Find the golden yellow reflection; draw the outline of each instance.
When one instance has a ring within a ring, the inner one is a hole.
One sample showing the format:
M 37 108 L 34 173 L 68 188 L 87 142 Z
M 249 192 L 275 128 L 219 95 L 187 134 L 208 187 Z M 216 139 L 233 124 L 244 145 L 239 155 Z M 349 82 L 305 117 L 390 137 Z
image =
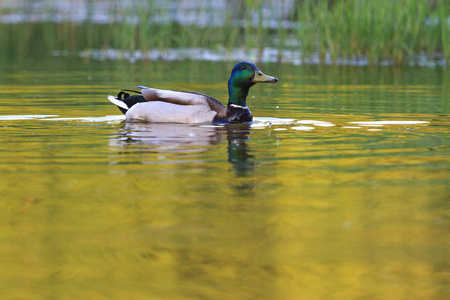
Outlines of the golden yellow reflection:
M 264 88 L 252 90 L 255 119 L 254 124 L 210 125 L 155 124 L 123 122 L 118 110 L 107 103 L 106 96 L 125 84 L 121 78 L 112 79 L 97 70 L 98 80 L 95 85 L 79 84 L 81 73 L 75 73 L 76 84 L 63 83 L 53 89 L 50 84 L 27 87 L 27 80 L 20 81 L 0 92 L 0 102 L 5 104 L 0 119 L 0 195 L 0 298 L 13 299 L 322 299 L 444 299 L 449 294 L 448 271 L 449 120 L 447 115 L 437 112 L 443 98 L 411 103 L 398 96 L 399 89 L 414 95 L 435 93 L 435 85 L 403 84 L 398 87 L 380 85 L 388 97 L 383 98 L 367 84 L 360 86 L 348 84 L 298 84 L 303 75 L 289 74 L 276 94 Z M 302 92 L 336 89 L 337 99 L 320 93 L 310 98 L 330 99 L 324 105 L 314 100 L 312 105 Z M 194 84 L 194 90 L 221 94 L 224 82 Z M 346 90 L 368 91 L 371 96 L 356 98 Z M 391 96 L 401 103 L 407 102 L 402 111 L 394 111 L 398 103 L 386 101 Z M 181 71 L 189 72 L 191 65 L 180 64 Z M 165 86 L 180 86 L 174 81 L 167 81 Z M 307 78 L 319 79 L 314 73 Z

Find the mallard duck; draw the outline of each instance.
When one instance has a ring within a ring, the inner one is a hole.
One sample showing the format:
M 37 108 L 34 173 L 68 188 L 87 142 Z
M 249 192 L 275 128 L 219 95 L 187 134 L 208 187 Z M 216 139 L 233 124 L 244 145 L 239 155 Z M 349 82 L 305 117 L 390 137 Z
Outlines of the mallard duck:
M 127 119 L 134 119 L 152 122 L 195 123 L 224 123 L 247 122 L 252 121 L 252 116 L 250 111 L 246 104 L 246 99 L 250 88 L 257 83 L 275 83 L 279 79 L 264 74 L 252 62 L 240 62 L 233 67 L 228 84 L 228 89 L 229 97 L 227 106 L 225 106 L 218 100 L 210 96 L 200 93 L 188 91 L 182 91 L 162 90 L 140 86 L 136 86 L 140 91 L 128 90 L 122 90 L 116 97 L 110 96 L 107 98 L 120 109 L 125 115 Z M 129 92 L 136 93 L 135 95 L 130 95 Z

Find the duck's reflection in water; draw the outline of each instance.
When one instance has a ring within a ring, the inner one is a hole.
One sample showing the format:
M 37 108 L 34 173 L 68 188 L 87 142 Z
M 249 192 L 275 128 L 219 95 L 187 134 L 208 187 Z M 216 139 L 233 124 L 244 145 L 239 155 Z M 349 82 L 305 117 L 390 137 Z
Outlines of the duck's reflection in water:
M 228 160 L 233 166 L 238 176 L 245 176 L 254 169 L 254 163 L 253 156 L 249 154 L 249 147 L 247 143 L 249 139 L 249 135 L 251 134 L 251 129 L 249 124 L 242 123 L 244 124 L 231 124 L 225 127 L 227 136 L 228 144 Z
M 255 163 L 254 156 L 249 154 L 250 148 L 247 142 L 249 141 L 251 133 L 251 128 L 249 124 L 241 123 L 243 124 L 231 124 L 225 127 L 228 143 L 228 161 L 232 164 L 235 175 L 237 178 L 229 183 L 232 189 L 240 196 L 249 197 L 253 195 L 253 189 L 255 185 L 254 174 Z
M 111 139 L 111 146 L 119 146 L 126 147 L 121 150 L 133 150 L 133 152 L 141 150 L 143 153 L 151 151 L 159 151 L 163 153 L 177 152 L 181 149 L 185 149 L 185 146 L 200 146 L 199 151 L 204 150 L 201 146 L 208 146 L 218 144 L 223 138 L 215 127 L 205 127 L 182 124 L 154 123 L 131 122 L 127 121 L 116 138 Z
M 157 163 L 179 164 L 180 163 L 193 163 L 198 162 L 207 164 L 209 162 L 202 158 L 203 154 L 208 151 L 214 149 L 211 147 L 220 144 L 225 138 L 228 142 L 227 152 L 228 160 L 232 165 L 237 177 L 245 176 L 254 169 L 253 157 L 247 153 L 250 151 L 247 143 L 252 130 L 248 124 L 204 125 L 206 126 L 179 124 L 149 123 L 126 122 L 117 135 L 110 139 L 110 147 L 114 149 L 123 158 L 113 164 L 128 163 L 142 163 L 146 164 Z

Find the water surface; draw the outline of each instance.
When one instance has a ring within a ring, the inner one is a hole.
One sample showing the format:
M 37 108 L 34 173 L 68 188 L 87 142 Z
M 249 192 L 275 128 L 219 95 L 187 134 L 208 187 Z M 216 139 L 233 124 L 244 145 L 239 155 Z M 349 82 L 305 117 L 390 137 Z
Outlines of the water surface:
M 262 72 L 279 77 L 280 82 L 272 85 L 257 85 L 251 89 L 248 104 L 256 118 L 256 123 L 219 126 L 135 123 L 122 121 L 119 110 L 107 102 L 106 95 L 141 84 L 168 89 L 185 89 L 203 92 L 226 101 L 226 82 L 233 63 L 193 62 L 147 62 L 140 64 L 117 61 L 100 62 L 71 57 L 55 57 L 41 60 L 19 61 L 0 67 L 0 140 L 0 192 L 0 297 L 7 299 L 254 299 L 444 299 L 449 293 L 449 103 L 449 71 L 441 68 L 336 67 L 259 64 Z

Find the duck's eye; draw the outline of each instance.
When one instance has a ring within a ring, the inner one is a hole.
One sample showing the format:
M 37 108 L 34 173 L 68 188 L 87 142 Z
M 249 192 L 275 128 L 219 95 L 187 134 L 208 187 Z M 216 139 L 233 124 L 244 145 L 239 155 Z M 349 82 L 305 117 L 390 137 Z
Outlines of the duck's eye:
M 246 66 L 242 66 L 241 69 L 244 70 L 246 69 Z

